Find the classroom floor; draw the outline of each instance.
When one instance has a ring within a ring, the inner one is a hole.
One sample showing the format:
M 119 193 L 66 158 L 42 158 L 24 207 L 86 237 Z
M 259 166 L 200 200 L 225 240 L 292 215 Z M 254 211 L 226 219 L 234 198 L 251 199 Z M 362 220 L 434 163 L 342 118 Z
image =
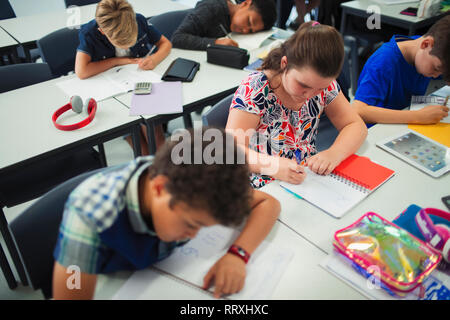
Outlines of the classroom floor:
M 110 166 L 126 162 L 133 159 L 133 154 L 132 150 L 126 141 L 122 138 L 117 138 L 104 144 L 108 166 Z M 10 290 L 3 275 L 0 270 L 0 300 L 38 300 L 43 299 L 42 295 L 40 291 L 34 291 L 32 288 L 23 286 L 19 284 L 17 288 L 13 290 Z M 33 203 L 35 200 L 10 208 L 5 208 L 4 212 L 9 223 Z M 181 117 L 169 122 L 168 131 L 172 132 L 178 128 L 185 128 Z M 192 119 L 195 127 L 201 126 L 201 115 L 192 112 Z M 5 251 L 5 245 L 2 238 L 0 236 L 0 244 Z M 11 259 L 9 259 L 11 266 L 12 264 Z M 203 112 L 207 111 L 208 106 Z M 17 279 L 17 275 L 13 269 L 13 271 L 16 275 Z

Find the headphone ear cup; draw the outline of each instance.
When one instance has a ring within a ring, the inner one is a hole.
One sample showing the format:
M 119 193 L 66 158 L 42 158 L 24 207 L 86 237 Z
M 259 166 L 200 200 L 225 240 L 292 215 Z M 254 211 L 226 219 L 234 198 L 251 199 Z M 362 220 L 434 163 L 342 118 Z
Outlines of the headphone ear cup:
M 89 113 L 89 109 L 88 111 L 89 104 L 92 98 L 88 98 L 85 102 L 82 108 L 83 113 L 86 115 L 90 114 Z
M 81 97 L 75 95 L 70 98 L 70 103 L 73 111 L 77 113 L 81 113 L 83 109 L 83 103 Z

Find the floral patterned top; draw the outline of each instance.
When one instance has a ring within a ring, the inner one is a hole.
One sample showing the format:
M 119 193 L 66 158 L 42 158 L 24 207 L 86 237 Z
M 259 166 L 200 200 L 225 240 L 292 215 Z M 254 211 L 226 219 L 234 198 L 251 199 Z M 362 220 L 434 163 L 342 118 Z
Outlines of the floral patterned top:
M 267 76 L 262 72 L 254 72 L 242 81 L 235 94 L 230 107 L 256 114 L 260 116 L 260 121 L 256 129 L 256 133 L 251 137 L 249 147 L 255 151 L 292 159 L 296 152 L 301 155 L 301 164 L 305 164 L 305 159 L 316 153 L 315 141 L 320 117 L 325 107 L 333 101 L 339 93 L 340 88 L 336 81 L 332 82 L 329 87 L 316 96 L 306 100 L 298 111 L 291 110 L 283 105 L 270 87 Z M 251 173 L 251 183 L 254 188 L 260 188 L 274 180 L 273 177 Z

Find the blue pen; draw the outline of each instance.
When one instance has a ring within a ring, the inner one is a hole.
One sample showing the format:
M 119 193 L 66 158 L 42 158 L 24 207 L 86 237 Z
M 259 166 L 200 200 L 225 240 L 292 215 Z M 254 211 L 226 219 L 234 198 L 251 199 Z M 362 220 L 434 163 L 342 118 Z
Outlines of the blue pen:
M 301 151 L 298 149 L 296 149 L 294 153 L 296 160 L 298 164 L 301 164 L 302 157 L 301 156 Z
M 296 197 L 296 198 L 304 200 L 303 199 L 303 198 L 297 194 L 291 191 L 285 187 L 280 184 L 281 187 L 289 193 Z

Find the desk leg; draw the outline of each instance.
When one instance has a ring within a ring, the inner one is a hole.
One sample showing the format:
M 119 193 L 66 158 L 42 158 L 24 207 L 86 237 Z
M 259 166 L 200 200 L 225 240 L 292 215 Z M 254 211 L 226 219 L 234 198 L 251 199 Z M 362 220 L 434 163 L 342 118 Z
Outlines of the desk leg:
M 107 162 L 105 152 L 104 145 L 105 144 L 101 143 L 97 145 L 99 150 L 99 156 L 100 162 L 102 166 L 103 167 L 107 167 Z
M 347 9 L 343 8 L 342 13 L 340 29 L 340 32 L 342 36 L 345 34 L 346 22 L 346 14 L 347 16 L 346 10 Z M 338 24 L 335 21 L 336 25 Z
M 28 286 L 28 282 L 24 268 L 14 241 L 11 234 L 7 220 L 2 209 L 0 209 L 0 231 L 2 235 L 8 250 L 10 254 L 18 274 L 21 282 L 24 286 Z
M 17 287 L 17 283 L 14 276 L 2 247 L 0 245 L 0 266 L 3 273 L 7 282 L 8 286 L 11 290 L 15 289 Z
M 149 153 L 150 155 L 154 155 L 156 152 L 156 143 L 154 131 L 154 125 L 152 121 L 150 120 L 148 121 L 146 121 L 147 134 L 148 138 L 148 145 Z
M 133 148 L 134 156 L 135 158 L 141 156 L 142 154 L 141 146 L 140 143 L 140 139 L 141 125 L 140 123 L 132 127 L 131 135 L 132 137 Z
M 183 114 L 183 118 L 185 127 L 186 129 L 193 128 L 192 118 L 191 117 L 190 113 L 186 114 Z

